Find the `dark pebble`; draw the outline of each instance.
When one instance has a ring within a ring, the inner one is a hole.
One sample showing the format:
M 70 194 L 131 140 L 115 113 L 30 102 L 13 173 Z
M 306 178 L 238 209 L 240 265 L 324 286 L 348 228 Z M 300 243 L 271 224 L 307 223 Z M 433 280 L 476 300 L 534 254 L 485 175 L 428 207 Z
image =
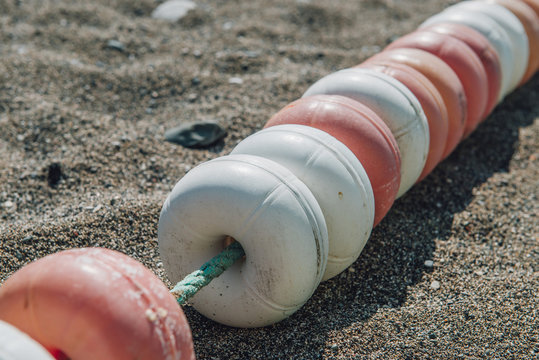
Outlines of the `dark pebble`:
M 53 163 L 48 166 L 47 180 L 48 184 L 50 187 L 54 187 L 58 184 L 61 179 L 63 175 L 62 171 L 61 164 L 57 163 Z
M 175 143 L 190 148 L 204 148 L 212 145 L 226 136 L 226 130 L 215 121 L 208 121 L 204 122 L 200 122 L 186 123 L 165 132 L 165 139 L 169 142 Z

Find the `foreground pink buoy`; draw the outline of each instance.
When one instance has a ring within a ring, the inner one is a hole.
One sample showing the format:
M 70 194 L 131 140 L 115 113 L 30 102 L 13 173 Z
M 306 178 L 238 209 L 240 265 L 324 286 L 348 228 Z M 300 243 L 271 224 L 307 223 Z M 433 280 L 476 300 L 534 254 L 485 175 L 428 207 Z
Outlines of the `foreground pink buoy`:
M 0 287 L 0 319 L 17 327 L 39 342 L 59 359 L 169 359 L 194 359 L 194 354 L 191 333 L 183 312 L 164 284 L 149 270 L 140 263 L 121 253 L 106 249 L 87 248 L 65 251 L 47 256 L 20 269 Z
M 327 132 L 349 148 L 363 165 L 371 183 L 375 200 L 375 216 L 374 225 L 378 224 L 390 209 L 396 197 L 400 184 L 400 153 L 396 141 L 388 127 L 373 111 L 361 103 L 345 97 L 336 95 L 315 95 L 297 100 L 283 108 L 268 121 L 265 127 L 287 124 L 295 124 L 311 126 Z

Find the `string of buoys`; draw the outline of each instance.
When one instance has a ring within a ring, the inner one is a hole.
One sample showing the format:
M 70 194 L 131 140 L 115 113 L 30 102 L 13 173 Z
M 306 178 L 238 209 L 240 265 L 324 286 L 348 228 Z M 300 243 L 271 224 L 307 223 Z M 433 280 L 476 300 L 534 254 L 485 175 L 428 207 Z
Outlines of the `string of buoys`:
M 387 213 L 395 200 L 422 179 L 483 121 L 504 97 L 535 74 L 539 67 L 539 0 L 476 0 L 459 3 L 426 20 L 418 30 L 393 42 L 388 48 L 355 67 L 330 74 L 313 84 L 304 95 L 275 114 L 263 129 L 239 143 L 231 154 L 200 165 L 181 178 L 163 205 L 158 231 L 160 253 L 170 281 L 177 282 L 221 251 L 231 237 L 242 246 L 246 255 L 191 299 L 191 303 L 201 314 L 224 324 L 241 327 L 263 326 L 277 322 L 297 311 L 311 296 L 320 282 L 338 275 L 357 259 L 372 230 Z M 0 354 L 3 359 L 194 359 L 191 333 L 183 312 L 162 282 L 141 264 L 123 254 L 110 250 L 94 248 L 63 251 L 33 262 L 16 272 L 0 287 Z

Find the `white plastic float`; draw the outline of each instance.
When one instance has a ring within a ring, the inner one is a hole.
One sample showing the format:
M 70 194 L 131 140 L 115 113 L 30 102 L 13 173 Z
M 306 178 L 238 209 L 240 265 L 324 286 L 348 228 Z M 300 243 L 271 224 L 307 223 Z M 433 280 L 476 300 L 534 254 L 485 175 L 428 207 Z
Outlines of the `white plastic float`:
M 515 59 L 509 36 L 503 28 L 493 19 L 489 16 L 482 13 L 465 11 L 461 10 L 444 11 L 429 18 L 420 26 L 420 28 L 440 23 L 455 23 L 467 26 L 477 31 L 487 38 L 496 51 L 500 61 L 502 77 L 499 98 L 499 103 L 510 92 L 514 76 L 518 71 Z
M 364 104 L 373 110 L 386 124 L 390 129 L 396 140 L 401 154 L 401 181 L 397 197 L 401 196 L 414 185 L 422 172 L 429 151 L 429 130 L 427 120 L 419 102 L 413 93 L 400 82 L 388 75 L 369 69 L 352 68 L 339 71 L 326 76 L 316 82 L 304 93 L 303 97 L 321 94 L 330 94 L 346 96 Z
M 321 208 L 325 218 L 328 231 L 329 247 L 328 263 L 322 281 L 327 280 L 348 268 L 358 257 L 369 237 L 373 226 L 374 216 L 374 196 L 369 179 L 361 163 L 347 147 L 329 134 L 316 128 L 300 125 L 280 125 L 265 129 L 245 139 L 237 145 L 231 154 L 246 154 L 260 156 L 274 161 L 286 167 L 300 179 L 312 192 Z
M 310 298 L 322 279 L 326 268 L 328 252 L 328 235 L 323 213 L 311 191 L 289 170 L 275 162 L 264 158 L 248 155 L 228 155 L 202 164 L 187 173 L 176 185 L 164 204 L 160 218 L 158 232 L 160 253 L 170 281 L 178 282 L 222 250 L 227 236 L 232 237 L 240 243 L 245 251 L 245 259 L 236 263 L 193 297 L 190 302 L 198 311 L 207 317 L 226 325 L 240 327 L 257 327 L 272 324 L 287 317 L 296 311 Z
M 520 20 L 508 9 L 500 5 L 488 2 L 475 0 L 473 1 L 463 1 L 446 9 L 444 12 L 459 12 L 463 11 L 468 12 L 474 15 L 478 13 L 484 14 L 498 23 L 503 29 L 509 37 L 509 46 L 511 47 L 514 58 L 513 68 L 511 80 L 509 88 L 509 92 L 513 91 L 521 81 L 527 69 L 529 58 L 529 44 L 526 32 Z
M 38 343 L 26 334 L 15 327 L 3 321 L 0 321 L 0 360 L 54 360 L 50 353 Z

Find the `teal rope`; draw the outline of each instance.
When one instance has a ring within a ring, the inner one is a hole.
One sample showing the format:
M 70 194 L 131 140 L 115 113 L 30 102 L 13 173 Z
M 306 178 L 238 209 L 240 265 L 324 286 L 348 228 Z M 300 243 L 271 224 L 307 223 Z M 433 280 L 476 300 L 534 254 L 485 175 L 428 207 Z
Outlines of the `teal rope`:
M 182 280 L 176 284 L 170 292 L 177 297 L 177 301 L 180 305 L 184 305 L 188 299 L 195 295 L 199 290 L 210 283 L 214 279 L 221 275 L 226 270 L 245 255 L 245 252 L 240 243 L 235 241 L 228 246 L 220 253 L 201 266 L 201 268 L 188 275 Z

